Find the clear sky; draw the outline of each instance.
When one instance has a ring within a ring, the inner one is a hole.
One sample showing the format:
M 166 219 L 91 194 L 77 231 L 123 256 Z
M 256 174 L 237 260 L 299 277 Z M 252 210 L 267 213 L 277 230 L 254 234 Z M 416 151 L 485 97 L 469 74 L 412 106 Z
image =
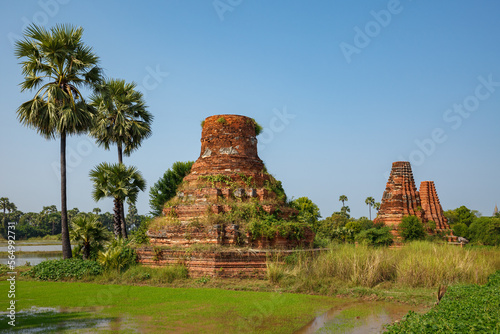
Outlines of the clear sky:
M 23 212 L 42 210 L 42 206 L 56 204 L 60 210 L 59 162 L 59 141 L 45 141 L 33 130 L 23 127 L 16 119 L 16 108 L 34 95 L 29 92 L 21 93 L 18 85 L 22 80 L 19 60 L 14 57 L 13 41 L 21 38 L 23 29 L 31 22 L 50 27 L 58 23 L 70 23 L 84 28 L 84 40 L 100 57 L 106 76 L 136 82 L 145 94 L 149 110 L 155 117 L 152 137 L 124 163 L 137 166 L 148 182 L 148 191 L 138 197 L 139 214 L 149 213 L 149 188 L 176 161 L 196 160 L 200 153 L 201 120 L 213 114 L 241 114 L 255 118 L 266 130 L 259 137 L 259 154 L 272 174 L 282 181 L 289 197 L 307 196 L 319 206 L 323 218 L 340 209 L 339 195 L 346 195 L 353 217 L 368 216 L 368 207 L 363 203 L 368 196 L 381 200 L 392 162 L 402 160 L 411 161 L 417 188 L 422 180 L 434 180 L 444 210 L 464 205 L 489 216 L 500 201 L 500 112 L 500 2 L 494 0 L 474 1 L 456 0 L 424 1 L 244 0 L 152 1 L 1 0 L 0 5 L 0 101 L 1 123 L 0 197 L 9 197 Z M 101 162 L 117 162 L 117 153 L 99 148 L 87 136 L 71 137 L 68 143 L 68 207 L 88 211 L 95 207 L 112 212 L 112 201 L 94 202 L 91 198 L 90 169 Z

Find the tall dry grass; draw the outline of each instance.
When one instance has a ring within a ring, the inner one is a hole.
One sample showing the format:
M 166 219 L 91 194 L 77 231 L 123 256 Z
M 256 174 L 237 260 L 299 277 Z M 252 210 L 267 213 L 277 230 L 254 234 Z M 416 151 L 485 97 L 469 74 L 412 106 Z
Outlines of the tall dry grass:
M 320 285 L 336 283 L 351 286 L 373 287 L 384 282 L 389 282 L 397 284 L 403 287 L 436 287 L 442 284 L 461 283 L 471 283 L 482 284 L 486 282 L 488 276 L 500 268 L 500 249 L 469 249 L 443 244 L 438 244 L 427 242 L 413 242 L 399 249 L 375 248 L 364 245 L 355 246 L 351 244 L 331 244 L 328 250 L 314 256 L 306 253 L 298 253 L 291 264 L 276 261 L 267 267 L 273 272 L 268 278 L 274 283 L 284 280 L 291 284 L 302 286 L 306 289 L 317 289 Z

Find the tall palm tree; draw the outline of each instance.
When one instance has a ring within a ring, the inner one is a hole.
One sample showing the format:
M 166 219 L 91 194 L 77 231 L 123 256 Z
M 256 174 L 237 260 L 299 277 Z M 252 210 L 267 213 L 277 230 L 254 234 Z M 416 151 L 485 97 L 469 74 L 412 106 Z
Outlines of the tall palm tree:
M 342 203 L 342 207 L 346 206 L 344 204 L 345 201 L 348 201 L 348 199 L 346 195 L 342 195 L 339 197 L 339 201 L 343 202 Z
M 365 201 L 365 205 L 366 203 L 369 207 L 369 218 L 371 221 L 371 208 L 375 203 L 375 201 L 373 197 L 367 197 Z
M 82 42 L 83 28 L 69 25 L 58 25 L 48 30 L 36 25 L 30 25 L 24 33 L 25 39 L 16 42 L 15 49 L 15 57 L 24 59 L 21 64 L 24 81 L 20 84 L 21 91 L 30 90 L 36 90 L 35 96 L 30 100 L 22 104 L 17 111 L 17 117 L 22 124 L 36 130 L 39 134 L 48 139 L 60 138 L 61 203 L 62 249 L 64 258 L 72 258 L 68 227 L 66 181 L 66 139 L 68 135 L 86 133 L 91 125 L 94 112 L 92 107 L 86 104 L 80 89 L 85 87 L 95 89 L 101 82 L 101 69 L 97 66 L 99 59 L 92 49 Z
M 148 138 L 152 135 L 151 124 L 153 117 L 147 110 L 142 93 L 136 90 L 136 83 L 127 83 L 123 80 L 119 79 L 111 79 L 105 81 L 103 87 L 98 93 L 91 96 L 91 104 L 96 108 L 98 112 L 92 134 L 99 146 L 109 149 L 111 144 L 116 144 L 118 151 L 118 162 L 123 163 L 122 153 L 128 156 L 135 150 L 139 148 L 143 140 Z
M 111 144 L 116 144 L 118 152 L 118 162 L 123 164 L 123 154 L 130 156 L 131 152 L 139 148 L 143 140 L 148 138 L 152 135 L 151 125 L 153 117 L 147 110 L 142 92 L 136 90 L 136 83 L 126 83 L 125 80 L 117 79 L 111 79 L 105 81 L 100 91 L 91 96 L 91 104 L 96 108 L 98 112 L 92 134 L 99 146 L 109 149 Z M 121 220 L 125 221 L 125 214 L 122 202 L 121 209 Z
M 146 183 L 141 174 L 136 168 L 132 166 L 128 167 L 121 163 L 115 164 L 102 163 L 90 171 L 90 177 L 94 184 L 92 195 L 96 202 L 103 198 L 109 197 L 114 199 L 114 232 L 116 238 L 121 237 L 126 238 L 127 236 L 125 220 L 122 220 L 121 215 L 122 206 L 125 199 L 130 199 L 131 204 L 136 202 L 139 191 L 144 191 L 146 187 Z
M 70 232 L 71 240 L 75 241 L 81 246 L 83 258 L 85 260 L 89 259 L 92 248 L 98 250 L 102 250 L 103 243 L 109 239 L 108 232 L 104 226 L 98 221 L 97 217 L 87 216 L 78 216 L 72 220 L 71 225 L 72 229 Z

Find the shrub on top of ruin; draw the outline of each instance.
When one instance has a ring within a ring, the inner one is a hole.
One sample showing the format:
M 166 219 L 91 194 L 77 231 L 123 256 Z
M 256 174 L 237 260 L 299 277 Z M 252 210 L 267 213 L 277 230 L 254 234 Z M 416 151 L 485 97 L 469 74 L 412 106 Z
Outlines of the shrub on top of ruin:
M 401 222 L 398 226 L 398 231 L 401 236 L 406 241 L 421 240 L 425 238 L 426 234 L 424 226 L 419 218 L 415 216 L 408 216 L 403 218 Z
M 226 125 L 227 123 L 226 119 L 223 117 L 221 117 L 217 119 L 217 121 L 219 124 Z

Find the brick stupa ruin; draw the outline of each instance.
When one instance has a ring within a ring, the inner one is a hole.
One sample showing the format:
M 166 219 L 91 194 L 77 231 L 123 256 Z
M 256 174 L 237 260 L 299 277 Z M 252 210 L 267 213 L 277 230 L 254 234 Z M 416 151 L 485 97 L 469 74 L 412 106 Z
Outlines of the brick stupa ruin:
M 303 240 L 286 238 L 278 234 L 273 238 L 254 238 L 248 231 L 244 231 L 240 225 L 214 216 L 221 215 L 221 217 L 235 209 L 239 205 L 253 203 L 268 214 L 277 214 L 280 218 L 287 219 L 297 214 L 296 210 L 285 205 L 286 198 L 280 182 L 267 172 L 264 164 L 257 154 L 256 123 L 252 118 L 238 115 L 217 115 L 206 118 L 202 123 L 201 151 L 200 155 L 178 189 L 176 197 L 167 204 L 163 211 L 166 218 L 175 220 L 175 224 L 165 224 L 152 228 L 147 232 L 152 245 L 175 245 L 188 246 L 196 244 L 240 245 L 261 248 L 273 247 L 284 248 L 293 248 L 299 245 L 311 245 L 314 236 L 310 230 L 306 231 Z M 213 223 L 207 223 L 206 219 L 211 219 Z
M 435 222 L 437 232 L 442 232 L 449 234 L 448 239 L 453 239 L 450 228 L 448 224 L 438 197 L 435 186 L 433 181 L 423 181 L 420 185 L 420 192 L 416 188 L 410 163 L 405 161 L 393 162 L 389 179 L 382 197 L 380 208 L 374 222 L 382 222 L 389 226 L 393 227 L 394 232 L 405 216 L 416 216 L 424 223 L 431 221 Z

